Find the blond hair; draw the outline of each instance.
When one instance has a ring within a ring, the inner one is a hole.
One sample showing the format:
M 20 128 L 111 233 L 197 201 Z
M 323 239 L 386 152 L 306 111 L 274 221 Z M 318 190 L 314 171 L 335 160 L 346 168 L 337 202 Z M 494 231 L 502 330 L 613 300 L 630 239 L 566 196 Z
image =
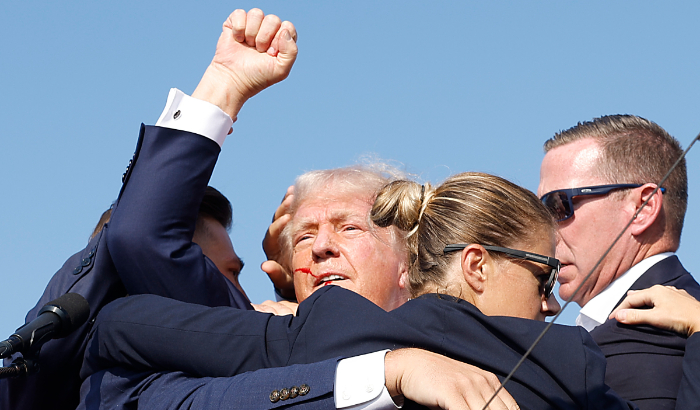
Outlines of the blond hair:
M 379 192 L 371 213 L 372 220 L 377 226 L 384 227 L 393 226 L 405 233 L 409 251 L 410 265 L 410 292 L 415 296 L 426 292 L 426 287 L 434 285 L 444 289 L 448 288 L 447 278 L 453 255 L 442 253 L 446 244 L 471 243 L 508 247 L 526 240 L 533 239 L 533 235 L 543 232 L 554 233 L 555 223 L 549 211 L 532 192 L 497 176 L 481 173 L 470 172 L 454 175 L 435 188 L 404 180 L 391 182 Z

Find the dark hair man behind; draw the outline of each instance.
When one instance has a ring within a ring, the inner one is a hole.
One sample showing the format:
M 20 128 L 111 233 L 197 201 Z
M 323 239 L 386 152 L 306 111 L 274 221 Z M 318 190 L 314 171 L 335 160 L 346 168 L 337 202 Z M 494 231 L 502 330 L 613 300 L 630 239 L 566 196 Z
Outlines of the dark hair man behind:
M 244 264 L 235 252 L 228 234 L 232 225 L 232 208 L 228 199 L 213 187 L 207 186 L 200 208 L 192 241 L 200 246 L 204 255 L 211 259 L 222 274 L 238 288 L 241 293 L 246 295 L 238 279 Z
M 72 369 L 81 368 L 85 334 L 78 331 L 66 338 L 52 341 L 48 348 L 44 348 L 39 358 L 41 372 L 22 379 L 6 379 L 0 382 L 0 408 L 5 409 L 74 408 L 78 402 L 78 392 L 80 384 L 77 374 L 71 375 Z M 192 241 L 201 247 L 202 253 L 212 261 L 223 275 L 229 280 L 245 295 L 237 279 L 244 264 L 234 251 L 228 232 L 232 224 L 232 209 L 229 200 L 215 188 L 207 186 L 198 212 L 196 226 Z M 52 286 L 56 287 L 70 275 L 70 277 L 81 276 L 84 271 L 76 272 L 78 264 L 86 271 L 83 277 L 87 279 L 96 275 L 100 276 L 104 282 L 84 280 L 73 285 L 70 290 L 76 289 L 91 302 L 92 317 L 106 303 L 127 294 L 116 273 L 105 267 L 112 265 L 105 262 L 99 264 L 102 268 L 93 269 L 96 251 L 101 233 L 110 220 L 113 206 L 103 212 L 90 237 L 90 245 L 82 252 L 71 257 L 62 268 L 55 274 L 47 288 L 47 293 Z M 36 310 L 44 304 L 40 301 L 36 308 L 27 314 L 26 323 L 35 318 Z M 77 259 L 76 255 L 87 254 L 81 259 Z M 84 284 L 88 282 L 93 282 L 88 287 Z
M 662 128 L 651 121 L 632 115 L 610 115 L 584 122 L 557 134 L 545 143 L 546 154 L 542 163 L 538 193 L 559 219 L 556 257 L 562 262 L 560 296 L 567 300 L 646 199 L 650 200 L 612 250 L 573 299 L 582 307 L 577 323 L 588 330 L 607 357 L 606 383 L 623 397 L 633 401 L 642 409 L 673 409 L 682 373 L 682 364 L 686 339 L 659 329 L 623 326 L 607 318 L 629 290 L 645 289 L 656 284 L 669 285 L 684 289 L 696 298 L 700 297 L 700 286 L 682 266 L 674 253 L 678 249 L 687 203 L 687 175 L 685 161 L 681 162 L 659 191 L 652 193 L 660 180 L 682 154 L 680 144 Z

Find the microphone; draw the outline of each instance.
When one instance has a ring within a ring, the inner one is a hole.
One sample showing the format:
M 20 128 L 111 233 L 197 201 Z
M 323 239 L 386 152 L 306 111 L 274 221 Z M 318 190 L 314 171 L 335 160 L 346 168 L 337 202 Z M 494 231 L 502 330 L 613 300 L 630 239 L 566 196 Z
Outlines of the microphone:
M 17 329 L 17 331 L 4 341 L 0 342 L 0 358 L 8 357 L 17 352 L 36 352 L 46 341 L 56 338 L 61 338 L 66 336 L 86 322 L 90 312 L 89 304 L 84 297 L 76 293 L 67 293 L 43 306 L 39 312 L 37 318 Z

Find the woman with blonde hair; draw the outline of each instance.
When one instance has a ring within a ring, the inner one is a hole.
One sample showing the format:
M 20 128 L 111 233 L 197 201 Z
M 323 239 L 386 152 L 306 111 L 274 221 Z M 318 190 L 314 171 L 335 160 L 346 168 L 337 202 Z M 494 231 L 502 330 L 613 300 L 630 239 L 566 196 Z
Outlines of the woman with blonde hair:
M 135 369 L 180 370 L 196 376 L 227 376 L 264 367 L 276 367 L 403 347 L 419 347 L 480 367 L 503 379 L 516 365 L 548 324 L 542 320 L 560 309 L 552 292 L 560 266 L 554 256 L 555 226 L 551 215 L 533 193 L 501 178 L 483 173 L 464 173 L 453 176 L 435 188 L 410 181 L 394 181 L 380 190 L 369 217 L 376 227 L 392 227 L 393 234 L 405 237 L 412 299 L 389 313 L 362 297 L 338 286 L 323 286 L 300 304 L 296 316 L 280 316 L 223 308 L 213 309 L 150 296 L 137 296 L 121 300 L 101 312 L 86 360 L 88 367 L 126 366 Z M 521 408 L 546 409 L 629 409 L 635 406 L 619 397 L 604 383 L 605 359 L 587 332 L 583 328 L 553 325 L 505 386 Z M 291 243 L 314 241 L 314 232 L 297 232 Z M 192 392 L 211 379 L 195 380 Z M 685 359 L 695 365 L 700 359 L 691 355 Z M 139 326 L 139 337 L 133 337 L 132 327 Z M 156 344 L 153 340 L 167 340 L 168 344 Z M 181 353 L 197 351 L 192 358 Z M 215 332 L 208 326 L 216 322 Z
M 466 300 L 478 308 L 483 314 L 518 317 L 541 320 L 558 312 L 560 307 L 552 293 L 560 267 L 559 262 L 553 257 L 555 244 L 555 224 L 550 213 L 533 193 L 502 178 L 482 173 L 462 173 L 451 177 L 436 188 L 411 181 L 395 181 L 384 187 L 378 195 L 371 213 L 372 222 L 381 227 L 393 226 L 405 233 L 410 261 L 410 288 L 414 297 L 429 293 L 446 294 Z

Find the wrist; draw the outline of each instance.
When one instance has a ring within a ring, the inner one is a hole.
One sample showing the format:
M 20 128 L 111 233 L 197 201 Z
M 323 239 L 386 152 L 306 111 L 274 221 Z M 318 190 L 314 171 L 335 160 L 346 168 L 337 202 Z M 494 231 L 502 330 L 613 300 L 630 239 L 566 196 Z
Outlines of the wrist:
M 397 350 L 393 351 L 389 351 L 385 356 L 385 385 L 391 397 L 403 396 L 401 384 L 403 373 L 400 367 L 401 365 L 401 361 L 399 356 L 401 356 L 401 350 Z
M 206 70 L 203 76 L 191 97 L 208 102 L 217 106 L 235 122 L 237 118 L 238 113 L 248 98 L 238 91 L 238 86 L 231 76 L 223 72 L 214 65 L 210 65 Z

